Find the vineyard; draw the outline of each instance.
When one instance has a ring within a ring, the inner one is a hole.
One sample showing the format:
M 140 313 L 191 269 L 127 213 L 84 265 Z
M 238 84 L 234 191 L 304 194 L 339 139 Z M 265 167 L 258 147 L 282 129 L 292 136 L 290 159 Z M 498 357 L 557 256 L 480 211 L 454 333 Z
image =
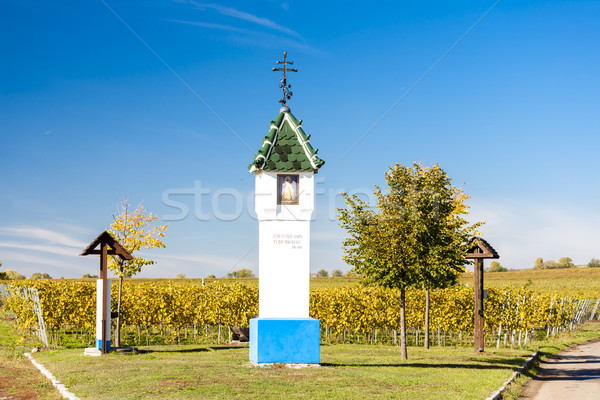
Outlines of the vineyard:
M 124 327 L 123 342 L 129 345 L 143 345 L 169 343 L 229 343 L 230 337 L 228 326 L 248 326 L 249 319 L 258 314 L 258 288 L 237 283 L 210 283 L 206 285 L 176 285 L 168 281 L 124 284 L 121 311 L 121 320 Z M 573 296 L 563 296 L 534 292 L 525 288 L 489 289 L 485 303 L 486 342 L 488 346 L 519 346 L 573 327 L 584 319 L 597 317 L 599 300 Z M 310 316 L 321 320 L 322 342 L 331 343 L 396 344 L 400 325 L 399 291 L 388 289 L 357 286 L 344 286 L 310 290 Z M 38 324 L 31 300 L 18 294 L 24 286 L 37 288 L 46 328 L 50 335 L 50 342 L 56 346 L 70 337 L 91 346 L 95 336 L 96 283 L 65 280 L 55 281 L 20 281 L 9 286 L 3 309 L 14 314 L 20 327 L 25 331 Z M 455 288 L 431 290 L 430 335 L 431 345 L 461 345 L 471 343 L 473 328 L 473 292 L 469 287 L 459 286 Z M 409 344 L 423 345 L 425 305 L 425 293 L 421 290 L 408 290 L 407 295 L 406 319 Z M 112 292 L 112 303 L 116 304 L 116 291 Z

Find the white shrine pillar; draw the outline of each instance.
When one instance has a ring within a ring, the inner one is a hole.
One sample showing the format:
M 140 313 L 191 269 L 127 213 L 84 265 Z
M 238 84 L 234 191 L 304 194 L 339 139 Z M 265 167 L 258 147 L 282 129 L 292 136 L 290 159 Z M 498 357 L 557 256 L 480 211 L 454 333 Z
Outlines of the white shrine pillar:
M 97 307 L 96 312 L 96 348 L 100 351 L 102 348 L 102 322 L 103 310 L 102 306 L 104 294 L 103 289 L 103 279 L 97 279 L 96 284 L 96 303 Z M 107 343 L 106 344 L 106 350 L 110 352 L 111 344 L 111 280 L 105 280 L 107 285 L 106 292 L 106 297 L 104 300 L 106 304 L 107 313 L 106 332 Z
M 288 107 L 284 106 L 277 118 L 273 121 L 261 148 L 250 166 L 250 172 L 255 173 L 255 207 L 259 224 L 259 317 L 250 320 L 250 361 L 258 363 L 320 363 L 320 322 L 309 317 L 310 251 L 310 223 L 314 213 L 314 173 L 325 163 L 316 156 L 316 151 L 309 145 L 309 137 L 302 131 L 301 122 L 294 118 Z

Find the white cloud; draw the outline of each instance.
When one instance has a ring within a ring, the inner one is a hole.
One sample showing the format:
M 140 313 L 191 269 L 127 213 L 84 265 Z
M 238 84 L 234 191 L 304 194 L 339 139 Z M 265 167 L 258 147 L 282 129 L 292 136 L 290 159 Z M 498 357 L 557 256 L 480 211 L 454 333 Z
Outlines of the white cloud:
M 63 247 L 59 247 L 51 245 L 29 244 L 24 243 L 6 242 L 0 242 L 0 247 L 13 248 L 18 249 L 31 250 L 35 251 L 61 255 L 68 256 L 78 256 L 81 252 L 71 248 L 67 249 Z M 83 247 L 80 248 L 83 249 Z
M 235 249 L 236 257 L 225 256 L 215 253 L 209 253 L 204 255 L 186 254 L 181 255 L 161 254 L 139 253 L 140 256 L 154 260 L 159 267 L 159 270 L 153 271 L 146 270 L 142 276 L 146 276 L 150 274 L 158 276 L 165 276 L 174 275 L 180 272 L 193 276 L 206 275 L 207 273 L 224 274 L 240 268 L 251 268 L 255 273 L 259 271 L 255 260 L 253 260 L 251 255 L 258 252 L 258 246 L 257 244 L 245 250 L 240 247 Z M 173 275 L 169 272 L 165 273 L 165 270 L 174 271 Z
M 72 226 L 61 226 L 57 230 L 30 226 L 18 226 L 16 227 L 0 227 L 0 258 L 4 264 L 2 268 L 16 270 L 20 273 L 28 275 L 34 272 L 48 272 L 51 276 L 71 275 L 80 276 L 83 270 L 89 272 L 89 265 L 97 264 L 77 258 L 86 245 L 83 241 L 79 240 L 64 232 L 77 232 L 77 236 L 87 234 L 80 227 Z
M 238 259 L 231 257 L 225 257 L 216 255 L 208 254 L 204 256 L 190 255 L 153 255 L 146 253 L 138 253 L 143 257 L 147 257 L 152 259 L 161 260 L 159 261 L 165 260 L 184 261 L 197 263 L 202 264 L 211 264 L 223 266 L 232 265 L 236 263 Z
M 169 21 L 178 23 L 191 25 L 209 29 L 225 31 L 235 33 L 232 38 L 240 43 L 249 44 L 264 47 L 281 47 L 292 48 L 310 54 L 324 54 L 322 51 L 315 49 L 310 46 L 300 42 L 301 41 L 281 37 L 275 34 L 271 34 L 266 32 L 261 32 L 223 24 L 189 21 L 184 20 L 170 19 Z
M 201 22 L 187 21 L 181 20 L 171 19 L 168 21 L 174 22 L 191 25 L 212 29 L 222 30 L 226 31 L 242 33 L 254 33 L 251 31 L 246 29 L 235 27 L 228 25 Z
M 532 268 L 535 258 L 540 257 L 556 260 L 561 257 L 571 257 L 576 264 L 585 264 L 593 257 L 600 257 L 597 228 L 600 224 L 600 217 L 591 210 L 551 202 L 537 201 L 533 202 L 522 199 L 509 198 L 496 201 L 471 201 L 470 221 L 486 221 L 485 225 L 481 228 L 482 235 L 499 253 L 501 257 L 500 262 L 505 266 L 511 268 Z
M 29 277 L 33 272 L 46 272 L 55 278 L 62 276 L 78 277 L 85 273 L 98 273 L 99 266 L 97 259 L 92 260 L 83 258 L 77 260 L 73 259 L 64 259 L 61 257 L 46 257 L 24 252 L 2 251 L 3 270 L 8 269 L 14 270 Z
M 7 236 L 31 239 L 37 239 L 47 241 L 51 243 L 68 247 L 75 247 L 83 249 L 86 245 L 86 243 L 72 238 L 62 233 L 41 228 L 35 227 L 18 227 L 10 228 L 0 227 L 0 236 Z
M 244 11 L 238 10 L 234 8 L 214 4 L 191 1 L 189 2 L 200 9 L 211 9 L 223 15 L 242 20 L 274 30 L 295 36 L 300 37 L 298 33 L 284 26 L 280 25 L 273 21 L 266 18 L 257 16 Z

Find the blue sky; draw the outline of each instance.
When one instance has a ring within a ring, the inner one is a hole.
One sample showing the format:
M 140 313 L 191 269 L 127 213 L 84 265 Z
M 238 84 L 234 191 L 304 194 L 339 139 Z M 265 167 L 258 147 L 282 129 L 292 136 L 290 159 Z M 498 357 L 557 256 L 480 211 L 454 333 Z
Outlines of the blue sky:
M 28 276 L 37 271 L 71 278 L 98 271 L 98 259 L 78 256 L 82 249 L 111 223 L 115 206 L 125 195 L 133 204 L 141 203 L 169 224 L 165 248 L 144 253 L 157 262 L 139 276 L 160 277 L 222 275 L 242 267 L 258 271 L 257 227 L 250 200 L 255 180 L 246 169 L 279 109 L 278 75 L 270 70 L 285 50 L 300 72 L 289 74 L 294 96 L 288 104 L 326 163 L 317 176 L 317 216 L 312 226 L 311 271 L 349 268 L 341 261 L 344 232 L 337 226 L 335 208 L 342 205 L 338 192 L 372 193 L 373 184 L 382 184 L 387 167 L 396 163 L 437 163 L 470 195 L 471 221 L 486 221 L 481 233 L 499 251 L 504 267 L 530 268 L 537 256 L 553 260 L 568 255 L 578 265 L 600 256 L 598 227 L 600 103 L 600 1 L 487 1 L 357 2 L 273 1 L 207 3 L 198 1 L 132 1 L 28 2 L 5 0 L 0 6 L 0 138 L 0 257 L 3 269 L 14 269 Z

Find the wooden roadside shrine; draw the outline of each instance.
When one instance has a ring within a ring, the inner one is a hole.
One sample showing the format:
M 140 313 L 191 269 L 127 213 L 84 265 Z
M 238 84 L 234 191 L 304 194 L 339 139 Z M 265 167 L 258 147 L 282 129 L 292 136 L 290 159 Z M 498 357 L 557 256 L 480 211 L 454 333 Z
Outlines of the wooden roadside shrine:
M 102 281 L 102 294 L 101 298 L 102 310 L 102 342 L 101 353 L 106 355 L 107 349 L 107 341 L 111 339 L 106 337 L 108 316 L 107 303 L 107 290 L 108 286 L 107 281 L 107 269 L 108 255 L 116 255 L 120 257 L 124 260 L 132 260 L 133 256 L 128 252 L 106 231 L 104 231 L 86 247 L 80 255 L 82 256 L 93 255 L 100 255 L 100 278 Z
M 499 255 L 491 245 L 481 237 L 474 237 L 468 242 L 467 252 L 465 258 L 474 260 L 474 342 L 475 352 L 479 353 L 484 351 L 485 334 L 484 331 L 484 305 L 483 266 L 483 259 L 498 259 Z

